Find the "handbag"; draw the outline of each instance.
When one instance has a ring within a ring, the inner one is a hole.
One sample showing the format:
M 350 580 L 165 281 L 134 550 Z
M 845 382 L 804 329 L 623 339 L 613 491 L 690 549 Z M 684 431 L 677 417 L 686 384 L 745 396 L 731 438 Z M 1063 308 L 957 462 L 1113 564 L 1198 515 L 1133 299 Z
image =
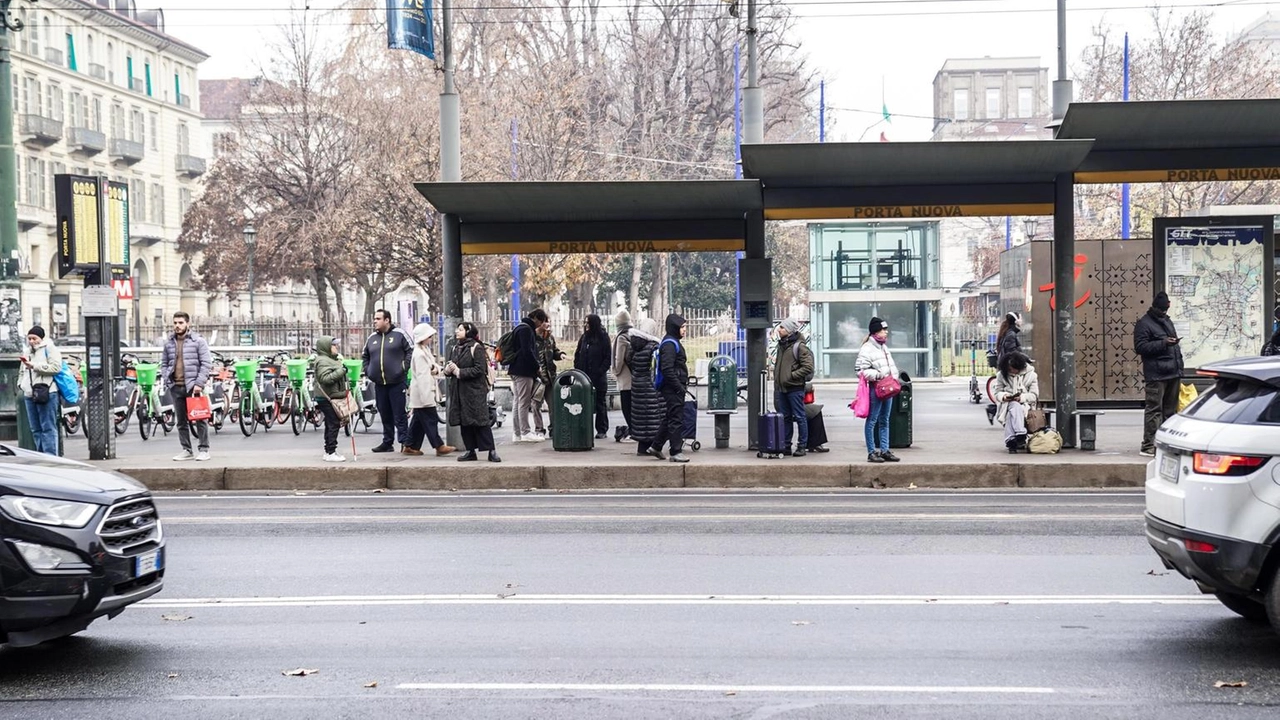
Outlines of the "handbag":
M 32 393 L 31 398 L 33 403 L 42 405 L 48 403 L 50 399 L 50 389 L 48 383 L 32 383 Z
M 863 419 L 869 418 L 871 404 L 870 399 L 871 389 L 868 381 L 865 376 L 859 375 L 859 390 L 850 406 L 853 410 L 856 417 Z
M 1058 432 L 1050 428 L 1046 428 L 1029 434 L 1027 440 L 1028 451 L 1033 454 L 1057 454 L 1063 446 L 1063 439 Z
M 208 421 L 212 416 L 211 403 L 209 397 L 204 394 L 196 396 L 191 396 L 186 398 L 186 410 L 189 422 L 197 422 Z
M 875 391 L 877 398 L 883 400 L 897 396 L 901 392 L 902 388 L 901 384 L 898 379 L 889 374 L 876 382 L 875 387 Z M 889 359 L 887 349 L 882 347 L 887 361 Z M 886 366 L 893 367 L 890 363 L 886 362 Z
M 1027 410 L 1025 422 L 1028 434 L 1036 433 L 1048 427 L 1048 419 L 1045 411 L 1036 406 Z

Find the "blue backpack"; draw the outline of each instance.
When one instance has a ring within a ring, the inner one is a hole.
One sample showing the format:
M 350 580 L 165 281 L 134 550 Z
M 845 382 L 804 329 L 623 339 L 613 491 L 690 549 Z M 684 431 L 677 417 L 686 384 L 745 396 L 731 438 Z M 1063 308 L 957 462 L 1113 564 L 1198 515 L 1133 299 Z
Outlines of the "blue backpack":
M 67 364 L 64 362 L 60 371 L 54 375 L 54 381 L 62 398 L 69 404 L 78 404 L 80 400 L 80 391 L 78 382 L 72 374 Z
M 664 382 L 664 378 L 661 371 L 660 354 L 662 346 L 668 343 L 674 344 L 679 349 L 680 345 L 675 339 L 668 337 L 662 340 L 657 348 L 653 352 L 652 362 L 654 383 L 655 389 L 661 389 Z

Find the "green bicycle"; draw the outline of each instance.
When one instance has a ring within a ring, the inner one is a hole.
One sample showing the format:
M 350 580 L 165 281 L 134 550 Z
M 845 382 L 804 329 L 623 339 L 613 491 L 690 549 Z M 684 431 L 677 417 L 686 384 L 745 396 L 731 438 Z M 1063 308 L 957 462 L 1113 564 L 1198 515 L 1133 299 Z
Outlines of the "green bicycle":
M 343 363 L 348 372 L 348 377 L 351 393 L 356 402 L 357 412 L 352 415 L 345 429 L 346 434 L 350 435 L 357 423 L 363 424 L 365 431 L 371 429 L 374 420 L 377 416 L 376 397 L 373 391 L 372 382 L 363 374 L 362 361 L 358 359 L 344 359 Z
M 296 436 L 309 426 L 318 430 L 324 416 L 313 399 L 312 390 L 314 383 L 314 372 L 310 367 L 314 358 L 314 354 L 310 359 L 288 359 L 285 363 L 289 385 L 285 388 L 280 407 L 281 415 L 288 415 L 293 431 Z
M 277 414 L 278 407 L 270 368 L 264 358 L 257 361 L 238 361 L 233 365 L 240 390 L 238 405 L 238 420 L 243 436 L 250 437 L 255 433 L 259 424 L 263 426 L 264 431 L 268 431 Z
M 144 441 L 155 435 L 155 429 L 157 425 L 167 434 L 172 431 L 176 423 L 173 403 L 163 404 L 161 397 L 160 385 L 157 381 L 159 365 L 147 363 L 138 363 L 134 366 L 136 371 L 138 391 L 141 397 L 137 403 L 137 411 L 140 435 Z

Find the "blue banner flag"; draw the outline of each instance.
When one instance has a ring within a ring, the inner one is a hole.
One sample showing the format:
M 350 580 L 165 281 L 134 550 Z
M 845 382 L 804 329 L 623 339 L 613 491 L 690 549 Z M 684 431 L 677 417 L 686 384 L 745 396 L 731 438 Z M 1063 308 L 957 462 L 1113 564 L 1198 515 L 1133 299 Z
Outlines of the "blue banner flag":
M 435 55 L 432 22 L 432 7 L 428 0 L 387 0 L 388 48 L 393 49 L 413 50 L 435 60 Z

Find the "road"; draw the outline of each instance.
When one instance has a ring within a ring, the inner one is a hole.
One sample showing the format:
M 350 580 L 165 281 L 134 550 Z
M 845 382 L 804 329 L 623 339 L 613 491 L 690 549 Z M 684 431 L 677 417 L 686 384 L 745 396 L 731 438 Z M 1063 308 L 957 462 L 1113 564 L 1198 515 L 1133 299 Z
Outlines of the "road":
M 451 718 L 990 718 L 1274 718 L 1280 698 L 1280 639 L 1268 628 L 1245 623 L 1161 567 L 1142 536 L 1141 495 L 1127 492 L 851 492 L 410 494 L 163 497 L 169 568 L 164 593 L 72 639 L 27 650 L 0 650 L 0 717 L 70 719 L 114 716 L 292 718 L 446 717 Z M 281 673 L 299 668 L 318 671 L 302 678 Z M 1219 681 L 1248 683 L 1244 688 L 1216 688 Z

